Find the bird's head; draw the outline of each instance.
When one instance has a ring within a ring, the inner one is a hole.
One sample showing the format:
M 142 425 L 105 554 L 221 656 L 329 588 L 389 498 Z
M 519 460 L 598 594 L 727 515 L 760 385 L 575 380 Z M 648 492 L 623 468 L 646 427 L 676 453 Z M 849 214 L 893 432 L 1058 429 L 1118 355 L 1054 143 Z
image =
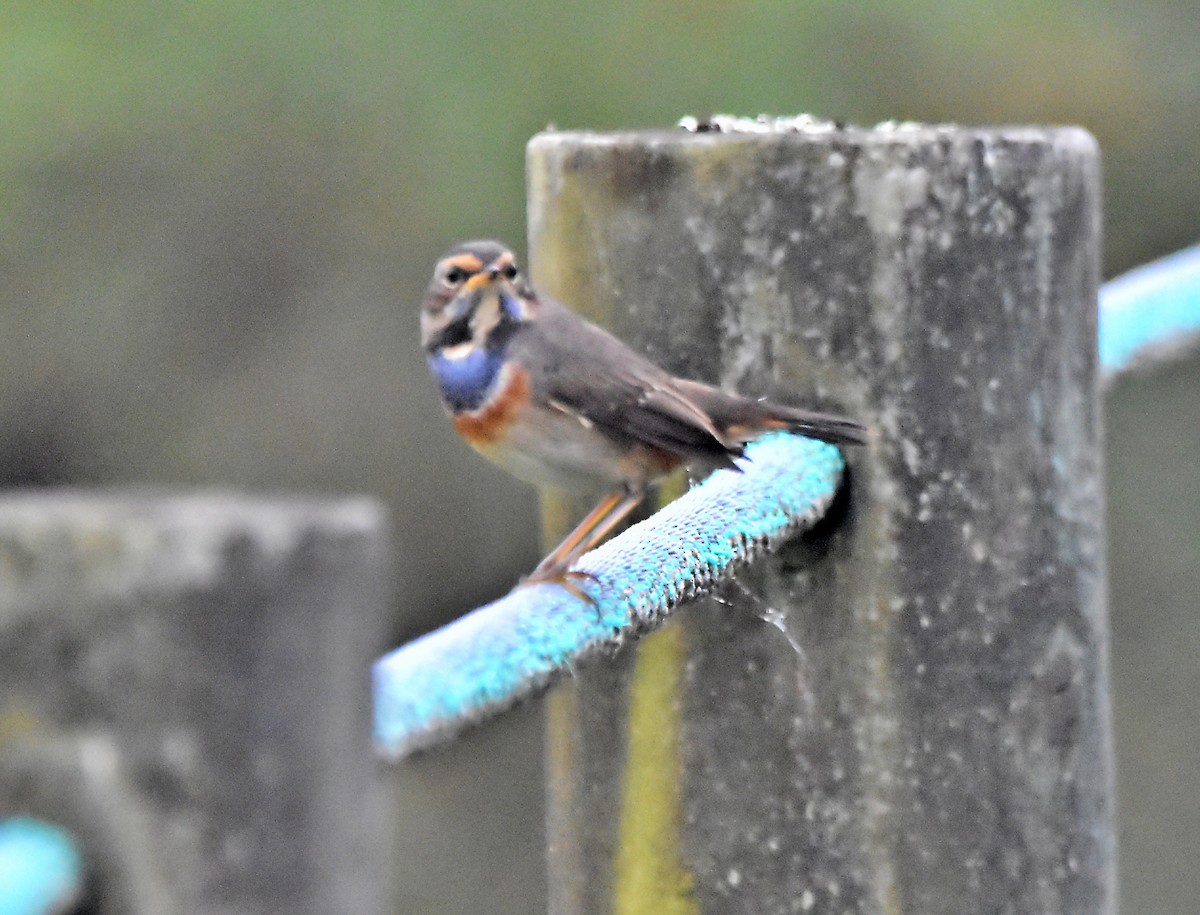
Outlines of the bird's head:
M 422 307 L 421 319 L 422 345 L 428 352 L 469 342 L 483 343 L 491 331 L 503 322 L 520 322 L 532 316 L 536 301 L 533 292 L 523 279 L 512 251 L 497 241 L 469 241 L 455 246 L 438 261 Z

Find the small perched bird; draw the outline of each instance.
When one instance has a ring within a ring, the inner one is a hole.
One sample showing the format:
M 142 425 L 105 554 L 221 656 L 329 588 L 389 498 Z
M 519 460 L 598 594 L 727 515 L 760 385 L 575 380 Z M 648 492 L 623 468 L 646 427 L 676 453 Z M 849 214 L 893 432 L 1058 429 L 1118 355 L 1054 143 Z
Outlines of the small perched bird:
M 568 487 L 598 482 L 609 486 L 608 494 L 539 565 L 525 583 L 555 581 L 572 590 L 570 565 L 599 542 L 643 500 L 649 484 L 684 465 L 731 467 L 747 442 L 771 430 L 785 430 L 837 444 L 861 444 L 867 440 L 867 428 L 854 420 L 728 394 L 710 385 L 673 376 L 555 300 L 538 294 L 522 275 L 512 252 L 499 242 L 470 241 L 454 247 L 438 262 L 421 311 L 422 346 L 458 433 L 477 450 L 526 481 Z

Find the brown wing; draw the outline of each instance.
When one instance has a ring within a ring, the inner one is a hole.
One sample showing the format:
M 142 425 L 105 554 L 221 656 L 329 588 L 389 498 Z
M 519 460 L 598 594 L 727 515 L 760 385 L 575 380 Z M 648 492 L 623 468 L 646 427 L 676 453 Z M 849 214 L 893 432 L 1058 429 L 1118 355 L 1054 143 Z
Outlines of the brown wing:
M 720 465 L 732 466 L 732 458 L 742 453 L 740 442 L 727 442 L 709 415 L 676 387 L 671 376 L 609 334 L 549 299 L 542 298 L 537 320 L 529 322 L 510 342 L 510 353 L 530 369 L 534 396 L 553 406 L 574 413 L 622 445 L 645 444 L 681 455 L 688 460 L 700 458 Z

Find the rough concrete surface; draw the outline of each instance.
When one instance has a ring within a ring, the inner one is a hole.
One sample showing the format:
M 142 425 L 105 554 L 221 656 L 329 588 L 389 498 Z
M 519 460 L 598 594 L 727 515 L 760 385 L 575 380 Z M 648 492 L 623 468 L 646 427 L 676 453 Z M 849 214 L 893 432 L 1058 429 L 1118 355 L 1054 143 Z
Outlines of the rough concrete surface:
M 99 914 L 388 912 L 389 825 L 384 791 L 370 747 L 367 669 L 385 641 L 388 605 L 387 536 L 382 510 L 370 500 L 265 499 L 215 493 L 96 492 L 51 490 L 10 493 L 0 503 L 0 809 L 35 814 L 70 828 L 81 841 Z
M 538 285 L 584 311 L 672 370 L 752 394 L 848 412 L 874 426 L 875 443 L 849 453 L 849 485 L 828 522 L 749 571 L 740 593 L 680 612 L 685 652 L 678 696 L 678 820 L 658 852 L 675 856 L 687 877 L 682 912 L 1110 913 L 1115 903 L 1101 440 L 1096 378 L 1096 289 L 1098 278 L 1098 154 L 1092 137 L 1076 129 L 970 129 L 893 125 L 867 130 L 818 125 L 764 134 L 666 132 L 539 135 L 529 145 L 531 264 Z M 587 669 L 552 710 L 550 768 L 551 909 L 571 913 L 609 912 L 628 875 L 620 852 L 633 815 L 619 809 L 633 779 L 627 697 L 635 666 L 632 654 L 603 669 Z

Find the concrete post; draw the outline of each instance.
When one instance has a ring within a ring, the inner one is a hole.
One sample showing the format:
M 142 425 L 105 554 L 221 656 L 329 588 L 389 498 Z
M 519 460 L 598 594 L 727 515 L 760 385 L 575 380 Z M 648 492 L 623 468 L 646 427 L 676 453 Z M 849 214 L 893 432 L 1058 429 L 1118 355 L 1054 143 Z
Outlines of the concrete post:
M 841 128 L 786 123 L 750 132 L 547 133 L 529 144 L 530 258 L 535 283 L 600 321 L 671 370 L 757 395 L 847 411 L 876 427 L 878 442 L 851 452 L 848 489 L 827 523 L 751 569 L 731 598 L 683 609 L 677 620 L 613 662 L 593 664 L 551 697 L 548 762 L 551 911 L 565 915 L 608 913 L 1111 913 L 1114 909 L 1114 854 L 1095 310 L 1098 273 L 1098 156 L 1093 138 L 1077 129 Z
M 142 915 L 214 915 L 218 913 L 381 913 L 389 911 L 389 809 L 370 744 L 368 664 L 387 643 L 388 598 L 386 532 L 381 509 L 370 501 L 265 500 L 219 495 L 92 494 L 66 490 L 10 494 L 0 500 L 0 812 L 37 815 L 72 830 L 92 873 L 91 912 Z

